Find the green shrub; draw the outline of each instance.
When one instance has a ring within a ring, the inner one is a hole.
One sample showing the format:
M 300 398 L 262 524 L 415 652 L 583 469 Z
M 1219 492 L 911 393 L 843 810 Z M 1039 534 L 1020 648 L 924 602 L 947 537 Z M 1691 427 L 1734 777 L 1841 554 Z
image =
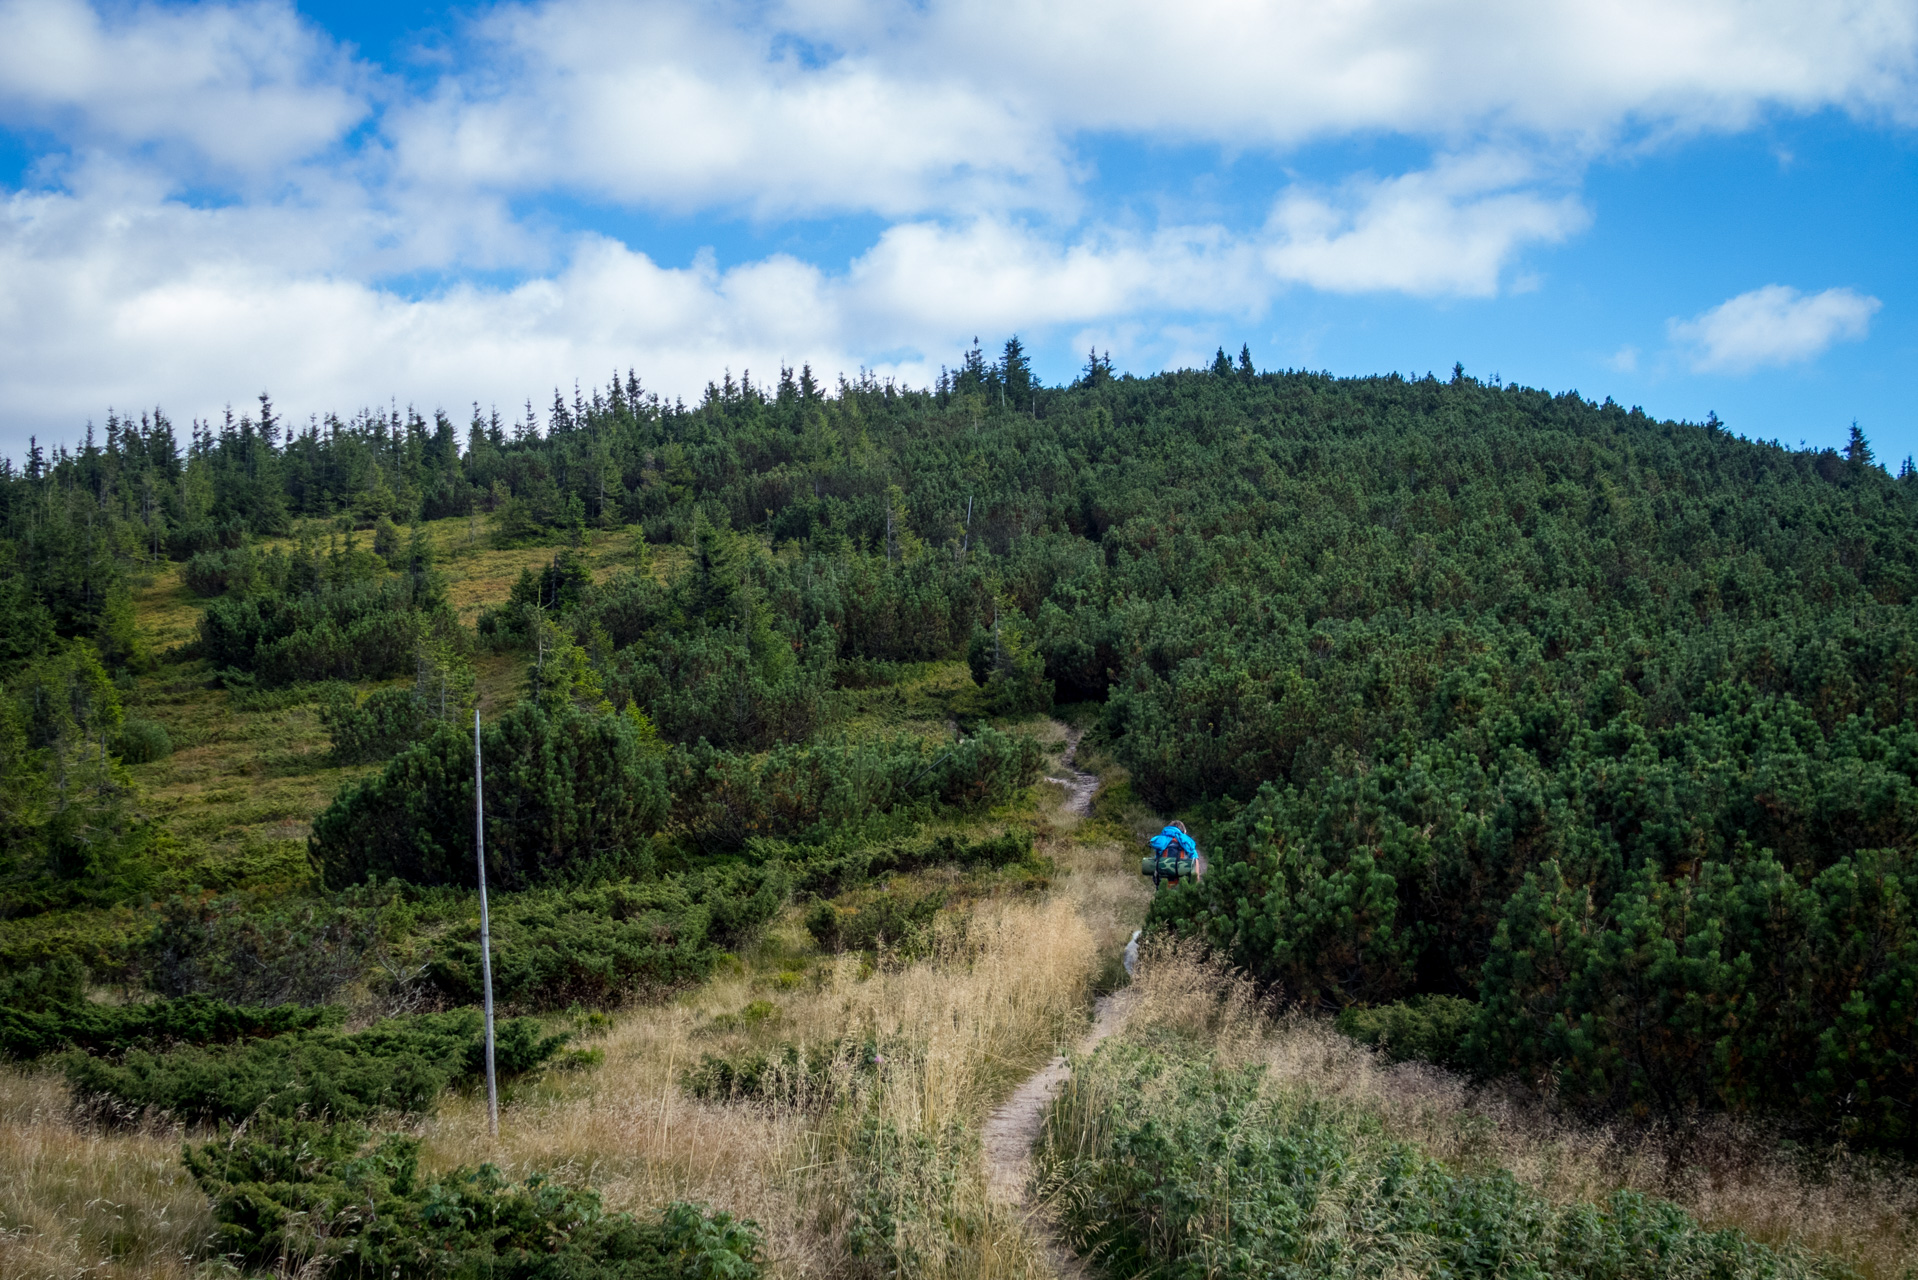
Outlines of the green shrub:
M 886 945 L 898 954 L 908 956 L 924 954 L 931 947 L 935 917 L 948 898 L 944 890 L 919 893 L 902 886 L 879 891 L 850 895 L 839 902 L 820 901 L 808 912 L 804 924 L 820 948 L 827 952 L 866 951 Z
M 172 754 L 173 744 L 165 727 L 156 722 L 138 717 L 127 717 L 121 725 L 117 750 L 123 761 L 129 764 L 143 764 L 163 759 Z
M 334 764 L 357 764 L 386 759 L 429 734 L 436 721 L 413 687 L 405 686 L 380 689 L 357 701 L 343 685 L 339 694 L 321 704 L 320 718 L 333 740 L 329 757 Z
M 1048 1116 L 1038 1160 L 1051 1199 L 1064 1208 L 1066 1234 L 1080 1254 L 1098 1253 L 1110 1273 L 1192 1280 L 1219 1275 L 1345 1277 L 1398 1274 L 1492 1277 L 1602 1276 L 1615 1280 L 1845 1275 L 1843 1266 L 1773 1251 L 1734 1230 L 1709 1231 L 1672 1203 L 1621 1190 L 1599 1204 L 1554 1204 L 1519 1183 L 1505 1170 L 1488 1176 L 1456 1174 L 1412 1145 L 1386 1138 L 1375 1115 L 1266 1078 L 1262 1067 L 1231 1068 L 1174 1040 L 1150 1047 L 1108 1041 L 1092 1058 L 1074 1063 L 1074 1081 Z
M 995 869 L 1015 865 L 1035 865 L 1031 832 L 1009 832 L 972 841 L 947 833 L 929 840 L 899 840 L 857 848 L 848 853 L 815 853 L 793 845 L 765 846 L 765 852 L 785 859 L 793 872 L 795 893 L 829 898 L 859 887 L 869 878 L 891 873 L 908 873 L 934 866 L 953 865 L 973 869 Z
M 668 799 L 662 765 L 633 718 L 561 706 L 550 713 L 524 701 L 483 731 L 489 883 L 503 891 L 650 869 L 650 839 L 665 823 Z M 343 791 L 314 821 L 311 849 L 329 887 L 340 888 L 374 877 L 397 877 L 418 885 L 471 885 L 474 878 L 473 742 L 471 730 L 442 725 L 426 740 L 403 751 L 383 772 Z
M 75 1048 L 105 1055 L 144 1045 L 208 1045 L 263 1038 L 339 1023 L 342 1011 L 328 1007 L 241 1007 L 199 995 L 118 1006 L 95 1003 L 86 998 L 83 972 L 77 961 L 69 957 L 13 975 L 0 982 L 0 1056 L 20 1061 Z
M 1552 1072 L 1563 1095 L 1580 1101 L 1677 1111 L 1705 1104 L 1736 1110 L 1778 1106 L 1793 1123 L 1815 1125 L 1871 1144 L 1918 1150 L 1918 855 L 1905 849 L 1862 849 L 1814 875 L 1752 851 L 1727 863 L 1705 858 L 1676 882 L 1644 867 L 1601 909 L 1589 886 L 1569 882 L 1556 861 L 1528 876 L 1507 903 L 1485 964 L 1480 998 L 1487 1012 L 1475 1046 L 1488 1071 Z
M 786 901 L 785 880 L 778 868 L 739 868 L 648 883 L 621 882 L 584 890 L 531 891 L 495 899 L 492 912 L 494 984 L 497 998 L 512 1008 L 560 1010 L 574 1005 L 613 1006 L 639 992 L 661 992 L 708 976 L 721 953 L 755 933 Z M 481 977 L 476 918 L 470 918 L 460 932 L 442 944 L 429 969 L 429 981 L 452 1001 L 473 1002 L 479 1000 Z
M 220 897 L 174 897 L 165 902 L 141 955 L 149 986 L 165 995 L 205 994 L 236 1003 L 267 1005 L 328 1003 L 344 988 L 364 977 L 381 936 L 380 914 L 394 902 L 388 890 L 358 890 L 329 900 L 296 898 L 265 904 L 239 894 Z
M 970 809 L 1006 803 L 1037 780 L 1041 753 L 1036 739 L 986 729 L 943 750 L 912 737 L 778 747 L 760 756 L 726 754 L 703 744 L 672 754 L 673 822 L 709 850 L 730 852 L 761 838 L 827 845 L 890 815 L 922 815 L 937 808 Z
M 366 1129 L 276 1117 L 186 1148 L 183 1159 L 194 1180 L 212 1201 L 221 1250 L 242 1264 L 302 1275 L 311 1262 L 319 1273 L 401 1280 L 472 1277 L 493 1280 L 754 1280 L 759 1274 L 760 1238 L 756 1224 L 677 1202 L 655 1219 L 604 1212 L 596 1193 L 535 1175 L 515 1184 L 489 1164 L 425 1177 L 418 1168 L 419 1139 L 392 1134 L 373 1143 Z
M 1458 1068 L 1471 1063 L 1470 1044 L 1479 1027 L 1480 1009 L 1474 1001 L 1434 994 L 1415 996 L 1405 1001 L 1379 1006 L 1350 1006 L 1338 1015 L 1337 1029 L 1361 1043 L 1382 1048 L 1393 1061 L 1424 1060 Z
M 257 1113 L 324 1115 L 350 1121 L 376 1111 L 427 1112 L 444 1089 L 483 1072 L 482 1018 L 477 1009 L 385 1020 L 353 1035 L 330 1029 L 300 1031 L 219 1048 L 180 1048 L 161 1053 L 132 1049 L 117 1063 L 75 1053 L 66 1060 L 66 1076 L 77 1101 L 108 1117 L 155 1109 L 185 1121 L 242 1120 Z M 508 1019 L 496 1027 L 496 1065 L 501 1074 L 517 1074 L 541 1066 L 560 1051 L 568 1037 L 543 1035 L 532 1019 Z
M 860 1078 L 871 1078 L 890 1055 L 880 1041 L 868 1036 L 863 1039 L 845 1038 L 831 1043 L 807 1045 L 785 1042 L 770 1048 L 752 1048 L 729 1054 L 706 1054 L 682 1076 L 681 1085 L 692 1097 L 714 1101 L 745 1101 L 797 1106 L 824 1106 L 836 1101 L 845 1085 Z
M 859 1280 L 879 1280 L 883 1277 L 948 1274 L 960 1271 L 983 1227 L 977 1203 L 959 1194 L 969 1171 L 979 1160 L 976 1134 L 954 1118 L 932 1131 L 917 1125 L 905 1126 L 869 1111 L 862 1116 L 842 1151 L 837 1190 L 852 1261 L 851 1274 Z

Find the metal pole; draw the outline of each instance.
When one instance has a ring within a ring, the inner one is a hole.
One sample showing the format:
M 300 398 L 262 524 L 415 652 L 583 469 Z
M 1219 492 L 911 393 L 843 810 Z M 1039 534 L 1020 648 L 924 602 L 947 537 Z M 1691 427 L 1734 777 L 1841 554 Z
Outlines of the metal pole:
M 490 926 L 486 886 L 480 726 L 480 712 L 475 708 L 475 783 L 477 852 L 481 921 L 480 935 L 484 989 L 484 1027 L 485 1061 L 489 1114 L 489 1133 L 496 1142 L 498 1135 L 498 1100 L 496 1079 L 493 992 L 490 963 Z

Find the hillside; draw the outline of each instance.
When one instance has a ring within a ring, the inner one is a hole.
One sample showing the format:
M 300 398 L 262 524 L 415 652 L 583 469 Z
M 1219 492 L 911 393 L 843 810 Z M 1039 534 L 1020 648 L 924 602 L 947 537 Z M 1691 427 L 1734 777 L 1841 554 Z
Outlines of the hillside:
M 1094 359 L 1071 387 L 1036 386 L 1015 343 L 919 392 L 879 383 L 723 382 L 694 407 L 653 398 L 631 376 L 520 423 L 366 414 L 289 430 L 269 405 L 180 442 L 157 413 L 0 478 L 0 952 L 8 1055 L 0 1273 L 99 1263 L 182 1274 L 219 1251 L 258 1267 L 347 1246 L 234 1219 L 223 1175 L 176 1165 L 177 1141 L 247 1117 L 292 1126 L 325 1098 L 338 1160 L 285 1204 L 411 1159 L 439 1182 L 380 1174 L 400 1222 L 490 1157 L 469 1066 L 467 1010 L 478 998 L 477 905 L 471 892 L 473 711 L 482 717 L 497 989 L 517 1028 L 503 1155 L 511 1179 L 546 1171 L 636 1217 L 580 1254 L 688 1270 L 755 1254 L 778 1274 L 1027 1274 L 1046 1257 L 1020 1215 L 990 1201 L 976 1146 L 985 1111 L 1080 1029 L 1135 926 L 1157 959 L 1135 1024 L 1078 1064 L 1036 1165 L 1065 1237 L 1139 1272 L 1205 1274 L 1219 1236 L 1153 1229 L 1167 1187 L 1225 1223 L 1261 1219 L 1194 1169 L 1138 1145 L 1154 1124 L 1232 1124 L 1415 1179 L 1431 1198 L 1378 1209 L 1402 1253 L 1489 1275 L 1508 1262 L 1459 1260 L 1443 1225 L 1467 1202 L 1509 1226 L 1500 1248 L 1577 1271 L 1655 1238 L 1713 1274 L 1897 1274 L 1918 1256 L 1908 1225 L 1918 1092 L 1917 477 L 1887 475 L 1859 435 L 1846 454 L 1797 452 L 1588 400 L 1471 380 L 1341 379 L 1231 365 L 1136 380 Z M 1136 874 L 1139 838 L 1177 815 L 1213 857 L 1206 880 L 1153 894 Z M 1089 817 L 1060 807 L 1067 725 L 1102 783 Z M 1594 1135 L 1662 1154 L 1537 1173 Z M 1356 1219 L 1321 1267 L 1375 1265 Z M 89 1207 L 139 1201 L 145 1227 L 117 1236 Z M 1411 1078 L 1452 1081 L 1437 1113 L 1405 1101 Z M 1504 1135 L 1474 1156 L 1434 1116 Z M 514 1181 L 485 1203 L 535 1204 L 538 1188 Z M 90 1106 L 90 1128 L 63 1119 L 66 1093 Z

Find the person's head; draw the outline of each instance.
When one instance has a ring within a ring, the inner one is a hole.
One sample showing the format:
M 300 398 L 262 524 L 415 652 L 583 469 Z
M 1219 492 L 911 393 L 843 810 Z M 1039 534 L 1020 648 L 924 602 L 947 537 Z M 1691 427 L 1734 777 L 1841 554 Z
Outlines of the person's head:
M 1169 825 L 1178 831 L 1182 834 L 1190 834 L 1182 821 L 1175 820 Z

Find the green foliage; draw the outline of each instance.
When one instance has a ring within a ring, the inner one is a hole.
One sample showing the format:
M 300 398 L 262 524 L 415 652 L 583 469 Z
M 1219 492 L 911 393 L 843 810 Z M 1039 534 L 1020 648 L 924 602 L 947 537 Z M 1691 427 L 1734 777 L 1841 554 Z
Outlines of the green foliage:
M 903 956 L 924 955 L 932 946 L 934 921 L 948 897 L 942 889 L 921 893 L 901 884 L 876 891 L 856 893 L 838 901 L 817 902 L 805 918 L 805 926 L 821 950 L 833 953 L 874 950 L 882 946 Z
M 1599 1204 L 1549 1202 L 1502 1171 L 1489 1175 L 1455 1173 L 1411 1145 L 1386 1138 L 1375 1117 L 1266 1078 L 1262 1067 L 1229 1068 L 1175 1041 L 1148 1047 L 1107 1042 L 1092 1059 L 1074 1063 L 1074 1081 L 1052 1111 L 1038 1158 L 1046 1186 L 1064 1210 L 1066 1234 L 1081 1254 L 1098 1253 L 1113 1274 L 1175 1278 L 1241 1275 L 1352 1277 L 1402 1273 L 1459 1276 L 1604 1276 L 1619 1279 L 1844 1275 L 1842 1267 L 1768 1249 L 1734 1230 L 1710 1231 L 1668 1202 L 1621 1190 Z
M 314 1265 L 325 1274 L 423 1280 L 756 1280 L 761 1243 L 755 1224 L 675 1202 L 657 1219 L 605 1213 L 595 1192 L 534 1175 L 515 1184 L 489 1164 L 430 1176 L 419 1171 L 419 1139 L 389 1134 L 375 1143 L 364 1128 L 298 1119 L 269 1119 L 185 1149 L 186 1168 L 212 1202 L 222 1250 L 242 1264 L 301 1272 Z
M 126 764 L 142 764 L 154 762 L 172 754 L 173 746 L 170 736 L 164 726 L 151 720 L 129 716 L 122 722 L 115 751 Z
M 1664 1112 L 1702 1105 L 1787 1108 L 1798 1118 L 1874 1144 L 1918 1148 L 1911 1101 L 1918 1096 L 1918 855 L 1899 850 L 1862 850 L 1803 882 L 1771 857 L 1751 854 L 1732 863 L 1701 861 L 1691 876 L 1671 882 L 1644 868 L 1600 910 L 1586 887 L 1569 885 L 1555 862 L 1530 875 L 1508 904 L 1485 965 L 1484 1022 L 1475 1045 L 1487 1070 L 1554 1068 L 1567 1097 Z
M 974 630 L 966 656 L 974 681 L 985 690 L 984 709 L 993 714 L 1010 715 L 1051 711 L 1054 693 L 1052 682 L 1046 676 L 1046 662 L 1029 639 L 1027 621 L 1008 603 L 994 605 L 991 624 Z
M 1393 1060 L 1424 1060 L 1451 1066 L 1465 1066 L 1472 1062 L 1471 1046 L 1480 1024 L 1480 1010 L 1474 1002 L 1443 995 L 1416 995 L 1407 1000 L 1380 1006 L 1352 1005 L 1339 1013 L 1337 1029 L 1361 1043 L 1382 1048 Z
M 615 882 L 589 889 L 534 891 L 496 898 L 491 909 L 495 997 L 511 1009 L 556 1010 L 575 1006 L 612 1007 L 636 995 L 658 994 L 708 976 L 720 957 L 762 927 L 785 901 L 785 879 L 776 867 L 721 870 L 645 883 Z M 429 966 L 428 981 L 453 1002 L 477 1002 L 482 996 L 477 920 L 470 917 L 461 929 L 442 942 Z
M 342 685 L 340 693 L 321 705 L 321 719 L 332 738 L 331 760 L 339 764 L 367 763 L 387 758 L 426 736 L 437 720 L 413 687 L 382 688 L 357 701 Z
M 159 1053 L 133 1048 L 115 1062 L 75 1053 L 65 1063 L 66 1078 L 77 1100 L 104 1115 L 131 1115 L 153 1108 L 185 1121 L 243 1120 L 258 1113 L 282 1116 L 321 1115 L 348 1122 L 378 1111 L 429 1112 L 443 1089 L 483 1073 L 483 1036 L 479 1010 L 388 1019 L 351 1035 L 328 1028 L 296 1031 L 221 1047 L 179 1047 Z M 508 1019 L 496 1025 L 496 1066 L 507 1076 L 535 1069 L 557 1055 L 568 1037 L 543 1035 L 532 1019 Z
M 762 842 L 754 847 L 762 856 L 778 856 L 792 873 L 795 893 L 828 898 L 859 887 L 870 878 L 893 873 L 907 873 L 945 864 L 972 869 L 998 869 L 1011 866 L 1039 867 L 1030 831 L 1010 831 L 971 841 L 949 833 L 928 839 L 895 840 L 877 844 L 861 845 L 843 853 L 835 849 L 817 851 L 798 846 Z
M 228 576 L 225 583 L 252 588 L 247 593 L 223 595 L 209 602 L 199 625 L 198 651 L 215 669 L 230 673 L 229 682 L 277 685 L 321 679 L 360 680 L 381 679 L 411 671 L 418 650 L 455 625 L 443 595 L 443 585 L 423 560 L 394 578 L 380 557 L 336 546 L 325 554 L 310 543 L 296 550 L 256 558 L 245 577 Z
M 958 1193 L 966 1170 L 979 1160 L 976 1136 L 954 1119 L 932 1132 L 867 1112 L 848 1143 L 850 1154 L 840 1175 L 844 1222 L 854 1277 L 873 1278 L 937 1273 L 963 1265 L 972 1241 L 982 1234 L 977 1208 Z
M 889 1046 L 870 1036 L 816 1044 L 781 1043 L 773 1047 L 747 1049 L 729 1054 L 706 1053 L 682 1076 L 681 1085 L 693 1097 L 708 1100 L 819 1107 L 830 1105 L 860 1081 L 874 1078 L 890 1055 Z
M 549 712 L 524 702 L 483 731 L 488 883 L 509 890 L 649 867 L 651 837 L 663 827 L 668 806 L 664 766 L 632 718 L 560 706 Z M 443 725 L 428 739 L 402 752 L 382 773 L 346 789 L 315 819 L 311 847 L 328 886 L 343 887 L 377 876 L 424 885 L 469 885 L 474 879 L 473 739 L 470 731 Z
M 614 700 L 643 706 L 665 739 L 688 744 L 705 741 L 722 748 L 755 751 L 809 739 L 824 720 L 823 696 L 832 686 L 833 666 L 830 652 L 811 652 L 801 661 L 794 642 L 771 629 L 761 618 L 760 625 L 743 628 L 697 628 L 688 633 L 660 635 L 654 644 L 626 648 L 616 657 L 607 690 Z
M 340 1010 L 326 1007 L 242 1007 L 199 995 L 114 1006 L 87 1000 L 82 969 L 69 957 L 0 978 L 0 1056 L 21 1061 L 75 1048 L 96 1054 L 115 1054 L 136 1046 L 206 1045 L 269 1037 L 339 1023 Z
M 1037 780 L 1041 752 L 1036 740 L 987 728 L 941 752 L 913 737 L 778 747 L 760 757 L 722 753 L 703 744 L 670 758 L 674 824 L 711 852 L 738 850 L 757 838 L 828 844 L 858 832 L 883 815 L 983 807 L 1007 802 Z
M 119 693 L 93 643 L 60 641 L 16 673 L 0 692 L 0 917 L 27 915 L 65 907 L 102 906 L 137 900 L 159 884 L 168 837 L 133 808 L 130 787 L 114 753 L 123 745 L 124 718 Z
M 393 892 L 371 888 L 348 891 L 328 899 L 286 898 L 267 905 L 245 896 L 177 895 L 165 901 L 138 958 L 147 984 L 163 994 L 178 996 L 198 994 L 246 1004 L 322 1004 L 337 998 L 343 989 L 364 978 L 387 930 L 382 919 L 397 906 Z

